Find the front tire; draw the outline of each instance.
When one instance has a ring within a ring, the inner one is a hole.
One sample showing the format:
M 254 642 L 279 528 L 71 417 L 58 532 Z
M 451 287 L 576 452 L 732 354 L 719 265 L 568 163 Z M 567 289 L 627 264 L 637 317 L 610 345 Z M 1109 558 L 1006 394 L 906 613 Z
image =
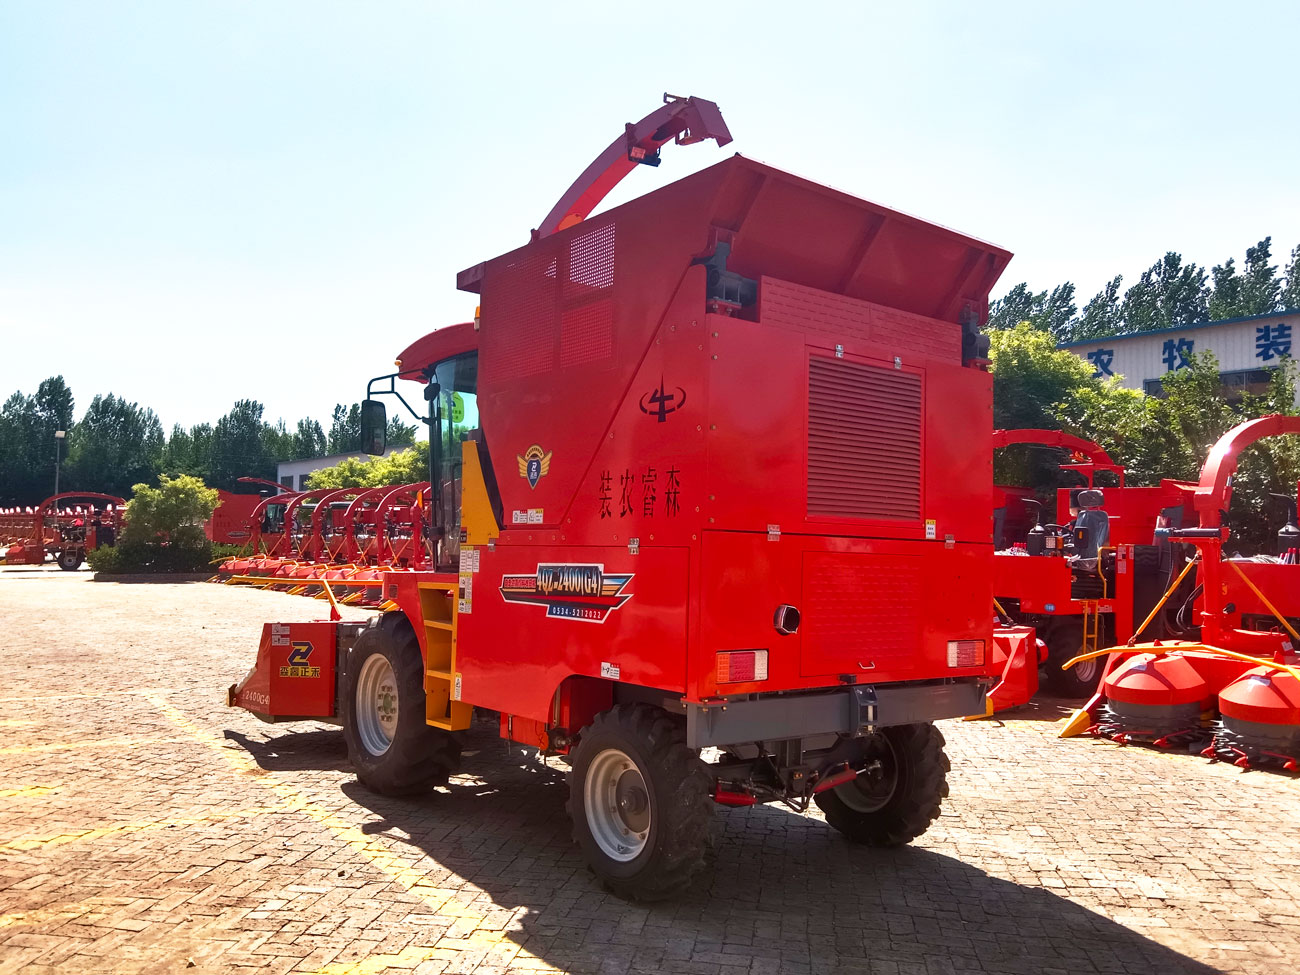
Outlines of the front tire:
M 83 553 L 77 549 L 65 549 L 58 554 L 57 563 L 62 570 L 67 571 L 74 571 L 78 569 L 82 563 L 84 558 Z
M 347 654 L 341 707 L 345 739 L 350 761 L 359 779 L 367 788 L 384 795 L 410 795 L 425 791 L 435 784 L 444 784 L 459 765 L 461 747 L 452 734 L 425 723 L 424 666 L 416 636 L 404 618 L 390 614 L 359 636 Z
M 891 847 L 904 845 L 924 833 L 939 815 L 942 801 L 949 793 L 945 776 L 951 767 L 943 749 L 945 743 L 941 732 L 930 723 L 886 727 L 864 741 L 863 768 L 857 778 L 815 795 L 814 800 L 825 815 L 827 823 L 853 842 L 870 846 Z
M 696 751 L 686 748 L 684 722 L 653 706 L 623 704 L 601 714 L 582 733 L 572 757 L 568 810 L 573 826 L 573 834 L 594 874 L 616 895 L 638 901 L 662 900 L 683 891 L 705 864 L 713 806 L 711 777 Z

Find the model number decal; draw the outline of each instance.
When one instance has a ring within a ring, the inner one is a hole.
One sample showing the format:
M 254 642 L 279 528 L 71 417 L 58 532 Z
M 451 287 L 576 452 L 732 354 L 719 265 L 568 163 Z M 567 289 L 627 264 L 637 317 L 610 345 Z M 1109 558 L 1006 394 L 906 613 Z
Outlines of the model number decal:
M 606 573 L 603 564 L 539 564 L 534 574 L 503 574 L 500 590 L 505 601 L 545 606 L 547 618 L 571 619 L 603 623 L 612 611 L 621 607 L 632 595 L 624 591 L 634 575 L 630 573 Z

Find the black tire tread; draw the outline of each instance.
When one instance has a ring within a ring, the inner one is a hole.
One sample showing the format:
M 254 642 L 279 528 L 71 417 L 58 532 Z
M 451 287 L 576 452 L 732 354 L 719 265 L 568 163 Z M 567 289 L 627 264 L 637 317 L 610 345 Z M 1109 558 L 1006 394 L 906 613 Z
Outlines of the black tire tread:
M 832 788 L 813 797 L 829 824 L 852 842 L 875 847 L 895 847 L 904 845 L 922 835 L 940 815 L 942 802 L 949 794 L 947 779 L 950 763 L 944 751 L 945 740 L 939 729 L 931 723 L 895 726 L 883 729 L 881 733 L 889 736 L 899 760 L 906 768 L 906 781 L 900 784 L 903 794 L 895 796 L 890 805 L 874 813 L 863 813 L 849 807 Z
M 364 632 L 349 651 L 340 711 L 350 760 L 359 781 L 374 792 L 390 796 L 406 796 L 425 792 L 434 785 L 445 784 L 460 765 L 461 747 L 457 738 L 450 733 L 426 724 L 423 717 L 423 660 L 416 635 L 403 615 L 396 613 L 384 614 L 376 626 Z M 355 703 L 355 682 L 372 643 L 378 647 L 387 644 L 398 688 L 399 714 L 397 734 L 387 752 L 377 759 L 365 752 L 356 731 L 353 710 Z M 413 710 L 409 699 L 419 703 Z
M 714 809 L 712 777 L 696 752 L 686 747 L 684 721 L 647 704 L 621 704 L 596 716 L 584 734 L 589 740 L 602 733 L 644 744 L 649 754 L 651 776 L 660 795 L 660 822 L 656 831 L 657 853 L 636 876 L 625 878 L 607 875 L 588 859 L 589 866 L 610 892 L 627 899 L 646 902 L 664 900 L 682 892 L 705 865 L 710 845 L 710 828 Z M 565 806 L 571 820 L 574 840 L 585 850 L 587 823 L 582 801 L 582 785 L 575 771 L 580 762 L 575 761 L 575 769 L 569 772 L 570 796 Z
M 1082 651 L 1083 621 L 1081 616 L 1061 616 L 1052 618 L 1052 624 L 1040 635 L 1048 647 L 1048 657 L 1045 667 L 1046 671 L 1045 684 L 1049 691 L 1061 697 L 1072 700 L 1085 698 L 1091 695 L 1096 688 L 1096 683 L 1099 677 L 1087 682 L 1079 680 L 1077 669 L 1062 670 L 1062 665 Z

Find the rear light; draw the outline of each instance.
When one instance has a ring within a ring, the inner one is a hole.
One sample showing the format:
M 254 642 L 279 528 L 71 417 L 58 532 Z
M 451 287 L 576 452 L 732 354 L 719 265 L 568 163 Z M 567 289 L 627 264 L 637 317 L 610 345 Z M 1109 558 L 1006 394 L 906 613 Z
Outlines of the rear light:
M 761 681 L 768 679 L 768 650 L 745 650 L 743 651 L 726 651 L 716 653 L 716 684 L 740 682 Z
M 985 640 L 956 640 L 947 642 L 947 660 L 949 668 L 964 668 L 982 666 L 985 661 Z

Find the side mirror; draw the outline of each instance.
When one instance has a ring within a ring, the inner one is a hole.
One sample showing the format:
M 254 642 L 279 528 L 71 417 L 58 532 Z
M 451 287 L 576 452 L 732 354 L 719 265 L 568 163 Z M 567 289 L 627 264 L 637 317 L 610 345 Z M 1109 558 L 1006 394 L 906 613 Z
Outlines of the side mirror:
M 382 455 L 386 449 L 387 422 L 385 405 L 378 400 L 366 399 L 361 403 L 361 448 L 365 453 L 373 455 Z

